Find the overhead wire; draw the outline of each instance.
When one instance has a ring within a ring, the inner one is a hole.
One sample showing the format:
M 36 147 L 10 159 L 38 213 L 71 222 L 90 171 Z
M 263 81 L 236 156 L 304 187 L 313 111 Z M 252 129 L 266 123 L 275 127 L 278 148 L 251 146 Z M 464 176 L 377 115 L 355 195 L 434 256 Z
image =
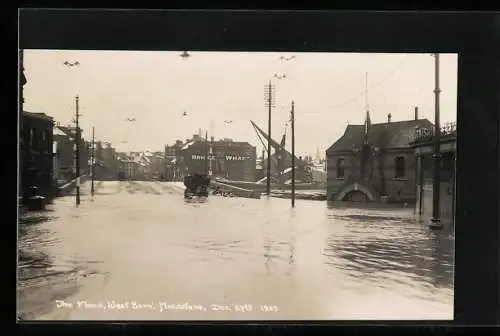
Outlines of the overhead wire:
M 367 88 L 358 94 L 341 103 L 335 105 L 330 109 L 337 109 L 353 102 L 366 95 L 366 91 L 377 87 L 380 86 L 388 80 L 390 79 L 403 68 L 403 66 L 407 63 L 408 59 L 405 59 L 386 76 L 382 79 L 374 84 L 371 85 Z

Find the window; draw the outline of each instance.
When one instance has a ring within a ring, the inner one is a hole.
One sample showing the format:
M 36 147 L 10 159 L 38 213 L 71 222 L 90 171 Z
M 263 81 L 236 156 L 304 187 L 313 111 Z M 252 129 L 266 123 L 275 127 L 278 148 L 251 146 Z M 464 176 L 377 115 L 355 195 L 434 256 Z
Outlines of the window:
M 45 137 L 46 139 L 44 144 L 47 152 L 50 153 L 52 152 L 52 139 L 50 130 L 46 130 L 45 133 Z
M 41 146 L 43 150 L 44 153 L 45 151 L 47 140 L 46 132 L 44 131 L 45 132 L 41 132 Z
M 30 128 L 29 133 L 29 149 L 32 150 L 34 149 L 34 129 L 32 128 Z
M 395 160 L 395 178 L 404 178 L 405 176 L 405 158 L 403 157 L 396 157 Z
M 337 161 L 337 178 L 344 178 L 344 160 L 343 158 L 339 158 Z

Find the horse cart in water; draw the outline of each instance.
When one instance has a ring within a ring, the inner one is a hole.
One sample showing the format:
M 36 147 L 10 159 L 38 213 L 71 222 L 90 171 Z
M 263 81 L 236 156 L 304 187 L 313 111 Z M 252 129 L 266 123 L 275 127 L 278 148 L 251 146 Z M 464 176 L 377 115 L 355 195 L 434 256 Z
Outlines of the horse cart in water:
M 208 193 L 208 188 L 210 184 L 210 180 L 208 176 L 203 174 L 194 174 L 192 175 L 187 175 L 184 179 L 184 185 L 186 188 L 184 192 L 184 198 L 189 199 L 193 197 L 208 197 L 209 191 Z

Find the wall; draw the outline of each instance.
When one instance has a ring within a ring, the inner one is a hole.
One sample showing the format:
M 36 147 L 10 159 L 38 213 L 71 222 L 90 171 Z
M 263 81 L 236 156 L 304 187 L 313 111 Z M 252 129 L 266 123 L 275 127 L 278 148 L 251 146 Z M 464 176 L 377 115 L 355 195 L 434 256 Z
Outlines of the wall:
M 58 174 L 54 177 L 57 179 L 68 181 L 73 178 L 74 158 L 74 154 L 73 143 L 68 136 L 60 135 L 54 135 L 54 139 L 57 143 L 57 149 L 56 156 L 58 164 Z
M 417 197 L 416 194 L 416 158 L 412 150 L 410 153 L 406 151 L 391 153 L 384 153 L 383 158 L 384 172 L 386 184 L 386 193 L 391 199 L 400 201 L 415 202 Z M 405 171 L 404 178 L 396 178 L 396 168 L 395 159 L 399 156 L 403 156 L 405 159 Z M 381 174 L 377 174 L 378 177 Z
M 355 165 L 356 155 L 346 153 L 345 155 L 327 155 L 327 196 L 329 200 L 333 197 L 332 194 L 338 193 L 345 184 L 352 178 L 354 173 L 356 170 L 356 163 Z M 339 158 L 344 158 L 344 178 L 337 178 L 337 163 Z
M 212 172 L 214 176 L 218 176 L 225 177 L 232 180 L 245 181 L 255 181 L 256 169 L 256 148 L 248 144 L 234 143 L 214 142 L 212 145 L 212 157 L 208 157 L 211 162 Z M 183 172 L 192 174 L 196 173 L 201 174 L 205 174 L 205 142 L 200 142 L 194 144 L 182 152 L 181 168 Z M 234 158 L 245 158 L 240 160 Z
M 388 151 L 382 154 L 381 158 L 370 153 L 365 168 L 365 177 L 381 195 L 385 193 L 391 200 L 412 202 L 416 202 L 416 160 L 413 149 L 403 148 L 404 149 Z M 337 193 L 345 186 L 357 180 L 360 180 L 361 172 L 361 165 L 360 154 L 348 153 L 347 152 L 342 155 L 336 154 L 327 155 L 327 195 L 330 197 L 332 193 Z M 395 160 L 399 156 L 405 157 L 405 174 L 404 178 L 395 178 L 396 169 Z M 344 179 L 337 178 L 337 160 L 344 157 Z M 383 170 L 383 177 L 380 171 L 381 166 Z
M 446 182 L 441 182 L 440 189 L 440 216 L 443 221 L 452 221 L 454 218 L 454 200 L 455 192 L 453 189 L 453 183 L 448 181 Z M 419 196 L 420 186 L 418 186 L 416 210 L 416 214 L 424 221 L 428 221 L 432 218 L 433 204 L 433 189 L 432 180 L 425 180 L 424 182 L 422 194 L 422 208 L 420 211 L 420 200 Z
M 453 221 L 455 212 L 454 205 L 456 192 L 455 191 L 455 152 L 442 152 L 442 159 L 440 177 L 441 181 L 440 190 L 440 215 L 443 221 Z M 423 178 L 422 205 L 420 205 L 420 172 L 417 181 L 417 203 L 415 209 L 416 214 L 419 215 L 422 220 L 427 221 L 432 217 L 433 199 L 433 173 L 434 171 L 433 160 L 428 150 L 426 154 L 421 156 L 423 160 L 422 171 Z

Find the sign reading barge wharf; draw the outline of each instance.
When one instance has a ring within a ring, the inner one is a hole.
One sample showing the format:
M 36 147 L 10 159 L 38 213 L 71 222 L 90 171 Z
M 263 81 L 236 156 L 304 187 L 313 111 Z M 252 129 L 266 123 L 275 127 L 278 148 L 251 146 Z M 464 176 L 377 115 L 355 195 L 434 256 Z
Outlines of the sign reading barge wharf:
M 230 155 L 220 156 L 212 156 L 214 155 L 206 157 L 210 160 L 223 159 L 224 159 L 228 161 L 238 161 L 249 160 L 253 158 L 249 156 L 234 156 Z M 205 160 L 205 156 L 203 155 L 192 155 L 191 159 L 194 160 Z

